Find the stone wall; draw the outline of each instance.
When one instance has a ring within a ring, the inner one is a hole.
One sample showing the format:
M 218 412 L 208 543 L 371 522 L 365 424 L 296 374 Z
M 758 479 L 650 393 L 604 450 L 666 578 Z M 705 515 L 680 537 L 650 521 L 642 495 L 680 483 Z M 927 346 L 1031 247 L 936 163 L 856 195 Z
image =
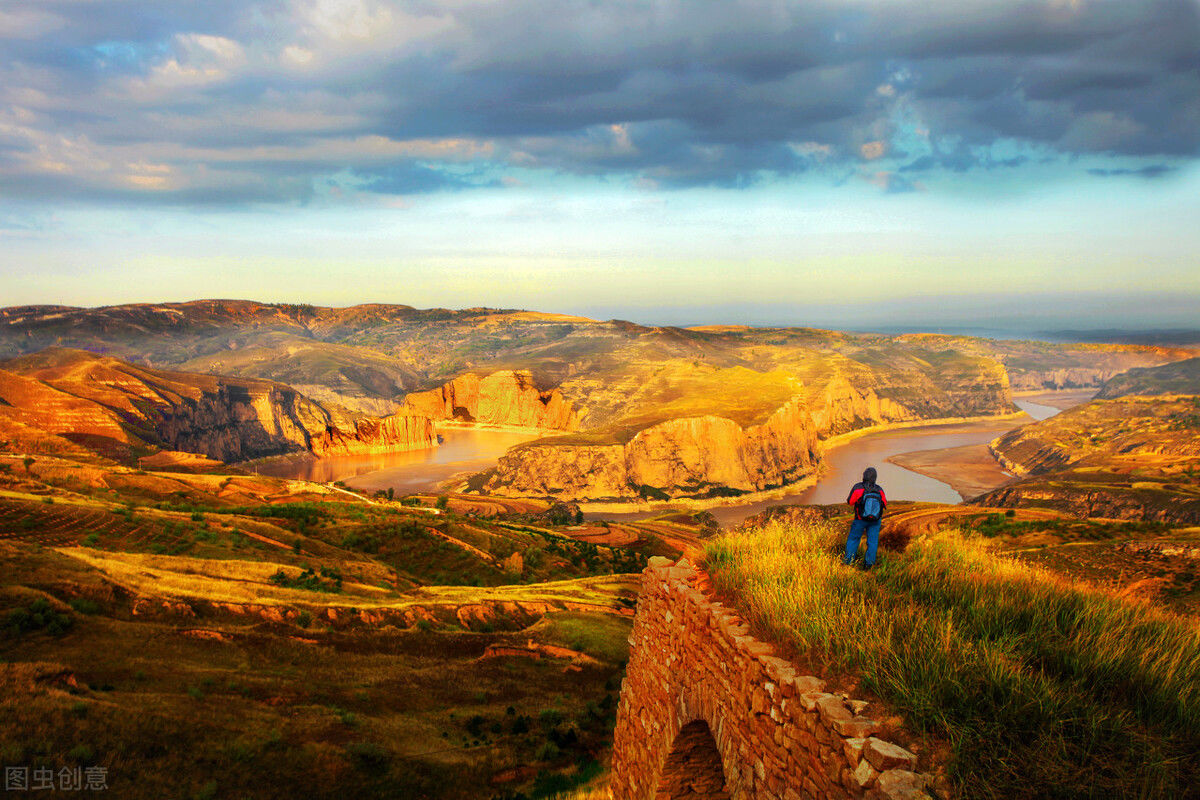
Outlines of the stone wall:
M 896 800 L 926 798 L 927 777 L 916 772 L 916 755 L 876 736 L 884 726 L 863 714 L 868 704 L 825 691 L 824 680 L 801 675 L 768 644 L 749 636 L 749 629 L 734 612 L 712 598 L 707 576 L 684 559 L 676 564 L 656 557 L 646 569 L 630 641 L 631 655 L 622 689 L 614 744 L 612 788 L 614 800 L 750 800 L 816 798 L 878 798 Z

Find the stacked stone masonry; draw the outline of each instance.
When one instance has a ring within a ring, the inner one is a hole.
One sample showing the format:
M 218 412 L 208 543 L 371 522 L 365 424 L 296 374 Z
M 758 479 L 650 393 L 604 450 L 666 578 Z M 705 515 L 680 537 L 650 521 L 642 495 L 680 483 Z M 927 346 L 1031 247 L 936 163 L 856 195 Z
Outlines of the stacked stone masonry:
M 820 678 L 801 675 L 767 643 L 755 639 L 735 612 L 712 599 L 707 576 L 688 562 L 654 558 L 646 570 L 630 640 L 631 654 L 622 689 L 614 744 L 612 785 L 614 800 L 799 800 L 803 798 L 869 798 L 873 800 L 920 800 L 926 797 L 927 776 L 916 772 L 916 755 L 876 736 L 884 726 L 862 714 L 868 704 L 826 691 Z

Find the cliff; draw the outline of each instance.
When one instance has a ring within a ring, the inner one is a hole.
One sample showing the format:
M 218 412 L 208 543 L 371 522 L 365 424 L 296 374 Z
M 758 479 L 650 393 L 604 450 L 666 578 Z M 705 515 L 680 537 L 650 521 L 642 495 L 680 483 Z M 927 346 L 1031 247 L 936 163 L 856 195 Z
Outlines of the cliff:
M 883 423 L 906 421 L 916 419 L 917 415 L 901 404 L 891 399 L 879 397 L 874 388 L 858 389 L 843 375 L 839 374 L 830 380 L 812 404 L 812 421 L 818 432 L 823 436 L 838 434 L 861 428 Z
M 1071 344 L 1051 345 L 1032 342 L 1004 344 L 1008 351 L 999 354 L 1009 373 L 1013 389 L 1020 391 L 1058 390 L 1097 387 L 1128 370 L 1143 369 L 1186 358 L 1194 354 L 1181 348 L 1103 344 Z
M 543 444 L 515 448 L 502 457 L 486 488 L 522 494 L 551 495 L 570 500 L 716 494 L 728 492 L 748 492 L 779 486 L 799 479 L 810 471 L 816 459 L 817 432 L 807 407 L 798 397 L 775 412 L 764 424 L 743 428 L 732 420 L 712 415 L 669 420 L 638 431 L 626 444 Z
M 1159 522 L 1184 525 L 1200 525 L 1200 495 L 1177 483 L 1162 481 L 1134 481 L 1120 476 L 1065 472 L 1053 474 L 1053 480 L 1025 479 L 985 494 L 973 501 L 976 505 L 1001 508 L 1037 508 L 1054 510 L 1082 519 L 1088 518 Z
M 392 451 L 430 447 L 437 443 L 430 419 L 406 412 L 382 418 L 356 417 L 318 404 L 287 386 L 271 382 L 146 369 L 81 351 L 54 348 L 0 364 L 0 417 L 67 439 L 106 456 L 128 459 L 154 448 L 198 453 L 224 461 L 237 461 L 268 455 L 307 451 L 317 455 Z
M 484 377 L 471 373 L 464 374 L 436 389 L 408 394 L 404 406 L 412 413 L 438 420 L 453 420 L 491 425 L 503 425 L 571 431 L 579 429 L 579 418 L 571 402 L 565 399 L 559 389 L 543 391 L 536 388 L 530 371 L 499 371 Z

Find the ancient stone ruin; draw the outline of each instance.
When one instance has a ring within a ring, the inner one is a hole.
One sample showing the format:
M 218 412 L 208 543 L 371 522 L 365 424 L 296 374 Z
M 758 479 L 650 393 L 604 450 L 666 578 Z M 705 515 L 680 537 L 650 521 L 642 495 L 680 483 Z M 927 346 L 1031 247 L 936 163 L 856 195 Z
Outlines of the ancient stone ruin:
M 777 656 L 774 646 L 749 636 L 749 629 L 733 611 L 712 598 L 707 576 L 684 559 L 677 564 L 655 557 L 645 573 L 631 638 L 631 655 L 621 695 L 614 745 L 612 787 L 614 800 L 798 800 L 802 798 L 878 798 L 882 800 L 927 800 L 928 776 L 915 772 L 918 757 L 904 748 L 876 736 L 884 726 L 862 714 L 868 704 L 826 691 L 824 680 L 797 674 L 791 663 Z

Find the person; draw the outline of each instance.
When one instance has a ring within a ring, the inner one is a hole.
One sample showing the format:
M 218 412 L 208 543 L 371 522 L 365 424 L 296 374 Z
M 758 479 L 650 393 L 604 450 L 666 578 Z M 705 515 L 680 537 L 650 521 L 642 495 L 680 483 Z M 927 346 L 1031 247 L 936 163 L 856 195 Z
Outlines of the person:
M 847 538 L 843 562 L 848 565 L 852 562 L 857 553 L 860 541 L 865 532 L 868 539 L 864 561 L 864 569 L 870 570 L 875 563 L 882 517 L 887 505 L 886 496 L 881 486 L 876 483 L 877 473 L 875 468 L 869 467 L 864 470 L 862 481 L 853 486 L 846 501 L 854 510 L 854 519 L 851 524 Z

